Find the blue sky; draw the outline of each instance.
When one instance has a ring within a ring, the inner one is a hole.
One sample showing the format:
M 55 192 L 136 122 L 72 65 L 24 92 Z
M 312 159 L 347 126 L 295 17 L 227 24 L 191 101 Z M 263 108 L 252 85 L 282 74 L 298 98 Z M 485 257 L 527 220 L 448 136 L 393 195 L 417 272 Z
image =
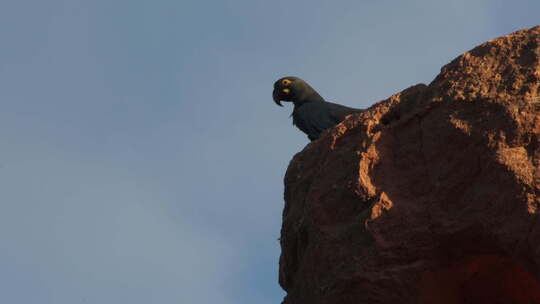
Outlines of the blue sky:
M 293 128 L 289 117 L 291 107 L 276 107 L 270 97 L 273 83 L 280 76 L 295 75 L 308 80 L 327 100 L 363 108 L 419 82 L 429 83 L 445 63 L 483 41 L 538 23 L 539 1 L 428 1 L 271 1 L 253 0 L 225 1 L 5 0 L 0 3 L 0 255 L 0 303 L 72 304 L 77 303 L 232 303 L 279 303 L 284 294 L 277 284 L 283 177 L 290 158 L 308 142 L 304 134 Z

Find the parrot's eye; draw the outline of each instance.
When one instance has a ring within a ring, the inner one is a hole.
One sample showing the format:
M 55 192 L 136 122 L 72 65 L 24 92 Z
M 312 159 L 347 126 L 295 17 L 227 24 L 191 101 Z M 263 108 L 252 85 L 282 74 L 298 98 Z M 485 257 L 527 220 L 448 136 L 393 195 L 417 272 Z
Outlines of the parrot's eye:
M 286 86 L 290 84 L 292 81 L 288 79 L 283 79 L 282 82 L 282 84 Z

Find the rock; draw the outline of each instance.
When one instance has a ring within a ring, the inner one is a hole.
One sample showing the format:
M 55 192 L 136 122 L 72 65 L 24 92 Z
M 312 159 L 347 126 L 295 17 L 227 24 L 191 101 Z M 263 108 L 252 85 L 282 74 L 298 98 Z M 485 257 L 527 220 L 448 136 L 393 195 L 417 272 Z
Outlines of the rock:
M 445 67 L 431 84 L 414 86 L 376 104 L 364 112 L 353 116 L 326 132 L 321 139 L 311 143 L 291 161 L 285 177 L 285 203 L 281 235 L 280 284 L 287 291 L 284 304 L 411 303 L 540 303 L 540 222 L 538 218 L 540 199 L 540 26 L 488 41 L 458 57 Z

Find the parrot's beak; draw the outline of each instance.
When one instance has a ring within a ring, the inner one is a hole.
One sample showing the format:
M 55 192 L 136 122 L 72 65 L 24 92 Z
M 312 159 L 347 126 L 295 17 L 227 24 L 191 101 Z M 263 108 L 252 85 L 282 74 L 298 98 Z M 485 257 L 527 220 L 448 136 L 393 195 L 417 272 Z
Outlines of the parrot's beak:
M 283 106 L 280 101 L 279 92 L 280 91 L 274 90 L 273 93 L 273 99 L 275 103 L 279 106 L 283 107 Z

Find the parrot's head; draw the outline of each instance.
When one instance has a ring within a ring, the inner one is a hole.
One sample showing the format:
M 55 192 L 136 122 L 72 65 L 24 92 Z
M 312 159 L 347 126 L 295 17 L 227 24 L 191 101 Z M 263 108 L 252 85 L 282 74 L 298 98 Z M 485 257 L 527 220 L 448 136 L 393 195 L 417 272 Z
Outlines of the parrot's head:
M 274 101 L 277 105 L 282 106 L 281 101 L 285 101 L 297 103 L 302 103 L 312 101 L 323 101 L 322 97 L 308 84 L 300 78 L 291 76 L 281 78 L 274 83 L 273 98 Z

